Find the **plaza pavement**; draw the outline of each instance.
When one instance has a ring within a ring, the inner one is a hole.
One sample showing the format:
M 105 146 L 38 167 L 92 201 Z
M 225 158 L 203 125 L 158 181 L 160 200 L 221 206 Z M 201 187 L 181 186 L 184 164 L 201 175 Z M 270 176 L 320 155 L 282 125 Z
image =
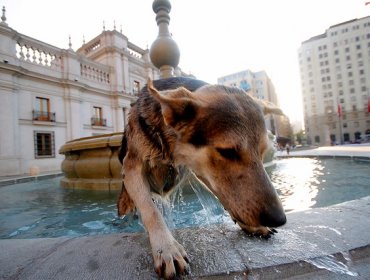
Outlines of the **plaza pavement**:
M 306 156 L 315 157 L 347 157 L 370 158 L 370 143 L 366 143 L 362 144 L 341 145 L 335 146 L 328 146 L 313 148 L 308 148 L 292 149 L 288 156 L 286 151 L 277 151 L 276 154 L 277 157 L 285 157 L 289 156 L 294 157 L 302 157 Z
M 203 228 L 188 228 L 174 231 L 174 236 L 187 250 L 191 263 L 191 273 L 182 279 L 292 279 L 370 279 L 370 196 L 364 198 L 328 207 L 312 209 L 300 212 L 291 212 L 287 214 L 288 222 L 269 241 L 248 237 L 236 226 L 232 223 L 208 226 Z M 14 239 L 0 240 L 0 279 L 30 279 L 34 280 L 51 279 L 77 279 L 158 279 L 154 271 L 147 233 L 127 234 L 122 233 L 96 236 L 35 239 Z M 332 156 L 357 157 L 370 160 L 370 145 L 348 145 L 292 151 L 289 156 Z M 279 156 L 288 156 L 282 151 Z

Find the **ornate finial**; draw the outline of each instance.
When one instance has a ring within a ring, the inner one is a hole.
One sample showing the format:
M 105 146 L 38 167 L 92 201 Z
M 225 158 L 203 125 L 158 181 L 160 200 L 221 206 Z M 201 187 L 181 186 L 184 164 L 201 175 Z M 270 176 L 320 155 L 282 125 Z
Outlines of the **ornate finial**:
M 114 30 L 116 30 L 116 21 L 114 19 Z
M 6 24 L 6 15 L 5 14 L 6 10 L 4 5 L 2 9 L 2 14 L 1 19 L 3 24 Z
M 71 35 L 69 35 L 69 49 L 73 49 L 72 48 Z
M 103 30 L 104 32 L 106 28 L 105 25 L 105 21 L 103 21 Z
M 83 33 L 83 44 L 87 43 L 85 41 L 85 37 Z
M 158 37 L 153 43 L 150 49 L 150 58 L 153 64 L 160 70 L 160 74 L 161 78 L 171 77 L 174 76 L 174 69 L 178 66 L 180 57 L 180 52 L 178 47 L 176 43 L 172 38 L 168 28 L 170 20 L 169 12 L 171 11 L 171 5 L 169 0 L 154 0 L 152 6 L 153 10 L 156 14 L 156 19 L 159 30 Z

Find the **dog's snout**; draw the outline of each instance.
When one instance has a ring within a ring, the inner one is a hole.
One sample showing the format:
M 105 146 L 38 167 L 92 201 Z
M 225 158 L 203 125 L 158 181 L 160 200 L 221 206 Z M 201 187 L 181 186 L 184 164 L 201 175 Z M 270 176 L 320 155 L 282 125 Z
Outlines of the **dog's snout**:
M 283 209 L 279 206 L 274 206 L 276 207 L 269 207 L 269 209 L 261 213 L 260 217 L 260 221 L 261 225 L 268 227 L 278 227 L 284 225 L 286 222 L 286 216 Z

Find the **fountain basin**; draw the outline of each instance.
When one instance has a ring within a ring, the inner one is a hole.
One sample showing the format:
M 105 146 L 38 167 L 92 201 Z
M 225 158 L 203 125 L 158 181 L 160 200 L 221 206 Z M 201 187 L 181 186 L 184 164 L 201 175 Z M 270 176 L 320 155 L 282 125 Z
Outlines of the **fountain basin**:
M 60 188 L 61 176 L 48 179 L 0 187 L 0 203 L 1 207 L 0 218 L 0 239 L 6 238 L 17 239 L 48 237 L 71 237 L 89 235 L 145 231 L 136 216 L 121 219 L 117 218 L 116 201 L 119 191 L 96 191 L 84 189 Z M 279 160 L 267 170 L 287 212 L 325 207 L 346 201 L 368 196 L 370 192 L 369 162 L 344 159 L 329 159 L 292 158 Z M 183 187 L 179 188 L 165 201 L 156 200 L 159 209 L 163 212 L 168 226 L 172 229 L 188 227 L 199 227 L 211 224 L 221 224 L 232 220 L 228 214 L 212 194 L 205 190 L 194 178 L 190 178 L 184 182 Z
M 236 226 L 232 224 L 214 225 L 202 228 L 188 228 L 174 231 L 174 236 L 186 249 L 190 259 L 191 272 L 187 279 L 360 279 L 369 279 L 370 275 L 370 235 L 365 233 L 370 232 L 370 224 L 358 221 L 367 221 L 370 214 L 370 197 L 323 208 L 311 209 L 306 211 L 287 213 L 288 223 L 268 241 L 248 237 Z M 80 237 L 8 240 L 0 240 L 0 279 L 74 279 L 77 274 L 79 279 L 158 279 L 154 269 L 147 233 L 125 234 Z
M 61 168 L 65 175 L 61 182 L 62 187 L 77 189 L 104 190 L 117 190 L 121 188 L 122 184 L 122 175 L 120 174 L 122 166 L 118 159 L 118 153 L 122 138 L 123 133 L 115 133 L 96 136 L 81 138 L 70 141 L 65 144 L 60 148 L 59 153 L 66 156 L 61 165 Z

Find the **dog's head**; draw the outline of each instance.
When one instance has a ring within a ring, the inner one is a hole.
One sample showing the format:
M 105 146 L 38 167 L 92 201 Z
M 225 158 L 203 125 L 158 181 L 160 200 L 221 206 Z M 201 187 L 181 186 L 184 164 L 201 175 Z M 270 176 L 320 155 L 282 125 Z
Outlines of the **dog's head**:
M 281 113 L 280 109 L 252 98 L 240 89 L 221 86 L 204 86 L 192 93 L 184 88 L 160 92 L 156 90 L 149 80 L 147 89 L 160 104 L 164 122 L 175 130 L 178 136 L 174 152 L 176 164 L 188 166 L 202 182 L 203 181 L 229 212 L 232 217 L 247 233 L 268 236 L 271 232 L 268 227 L 277 227 L 282 225 L 287 221 L 281 202 L 264 169 L 262 161 L 264 153 L 268 148 L 269 142 L 264 120 L 264 114 L 271 113 Z

